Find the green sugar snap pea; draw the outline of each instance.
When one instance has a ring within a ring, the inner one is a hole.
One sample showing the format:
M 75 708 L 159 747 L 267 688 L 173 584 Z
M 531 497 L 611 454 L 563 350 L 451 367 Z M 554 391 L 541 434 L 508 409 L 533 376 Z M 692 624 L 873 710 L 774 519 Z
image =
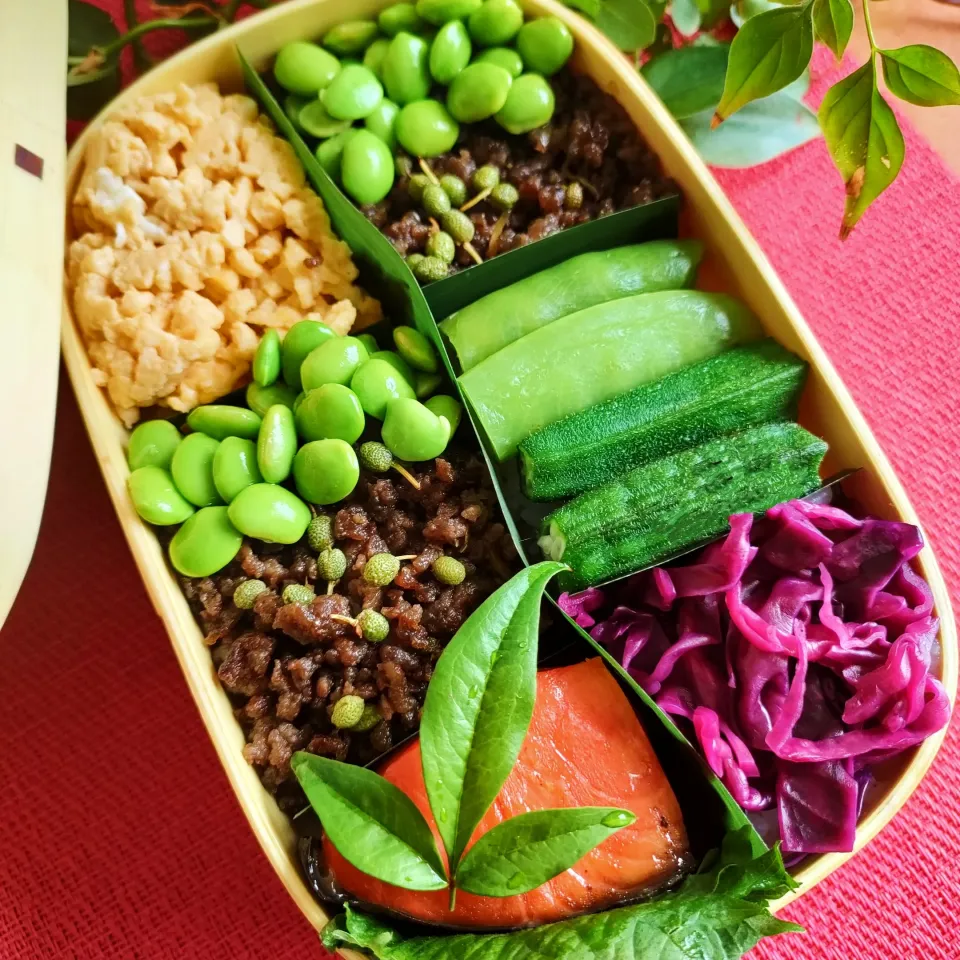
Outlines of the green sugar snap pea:
M 275 404 L 284 404 L 292 409 L 296 399 L 296 394 L 294 390 L 284 383 L 278 382 L 268 387 L 263 387 L 252 381 L 247 387 L 245 398 L 248 406 L 261 417 L 265 414 L 269 407 Z
M 221 442 L 214 456 L 212 467 L 214 485 L 225 503 L 230 503 L 245 487 L 262 481 L 257 461 L 257 445 L 251 440 L 235 437 L 228 437 Z
M 144 466 L 154 466 L 168 469 L 173 456 L 183 437 L 173 424 L 165 420 L 153 420 L 141 423 L 132 432 L 129 439 L 127 455 L 128 464 L 131 471 Z
M 415 372 L 408 362 L 396 352 L 388 350 L 382 350 L 370 354 L 370 359 L 382 360 L 388 363 L 398 371 L 409 384 L 413 385 L 415 378 Z
M 426 399 L 425 406 L 438 417 L 444 417 L 449 423 L 451 436 L 456 433 L 462 418 L 462 405 L 451 395 L 439 394 Z
M 388 402 L 382 430 L 383 442 L 395 456 L 402 460 L 413 461 L 430 460 L 440 455 L 445 448 L 450 435 L 450 425 L 447 420 L 436 415 L 423 404 L 414 399 L 400 398 Z
M 376 76 L 378 80 L 382 80 L 382 63 L 388 49 L 390 41 L 386 37 L 381 37 L 373 42 L 369 48 L 365 51 L 362 63 L 368 69 Z
M 352 127 L 346 130 L 320 142 L 316 148 L 315 155 L 321 166 L 333 180 L 339 183 L 341 179 L 341 165 L 343 149 L 348 141 L 359 131 Z
M 169 472 L 161 467 L 147 465 L 134 470 L 128 477 L 127 485 L 132 502 L 139 516 L 149 523 L 157 525 L 171 525 L 181 523 L 194 513 L 194 508 L 177 489 Z
M 549 16 L 529 21 L 521 28 L 516 39 L 516 46 L 528 71 L 546 76 L 551 76 L 558 72 L 566 63 L 573 51 L 574 41 L 569 28 L 556 17 Z
M 212 404 L 195 408 L 187 417 L 187 423 L 192 430 L 220 440 L 228 436 L 236 436 L 248 438 L 256 437 L 260 429 L 261 418 L 253 411 L 243 407 L 219 404 Z
M 374 353 L 379 351 L 379 346 L 374 336 L 369 333 L 361 333 L 356 335 L 356 337 L 364 346 L 370 356 Z
M 440 28 L 430 45 L 429 62 L 430 72 L 436 82 L 447 86 L 469 63 L 472 50 L 470 36 L 461 20 L 452 20 Z
M 435 25 L 440 26 L 452 20 L 464 20 L 482 5 L 482 0 L 418 0 L 416 10 L 420 17 Z
M 309 502 L 322 505 L 335 503 L 350 495 L 359 480 L 359 466 L 356 453 L 350 443 L 337 439 L 325 439 L 307 443 L 298 451 L 294 464 L 294 477 L 298 492 Z
M 323 105 L 331 116 L 338 119 L 351 121 L 364 118 L 370 115 L 383 98 L 383 87 L 373 72 L 363 65 L 348 65 L 343 67 L 324 92 Z
M 335 336 L 333 330 L 321 322 L 315 320 L 305 319 L 293 325 L 284 338 L 281 349 L 283 376 L 286 383 L 297 392 L 302 386 L 300 371 L 303 361 L 316 347 Z
M 402 358 L 415 369 L 429 373 L 436 373 L 439 368 L 439 359 L 428 339 L 419 331 L 412 327 L 406 326 L 397 326 L 393 332 L 393 337 L 396 348 Z
M 327 383 L 335 383 L 347 385 L 358 367 L 369 359 L 366 349 L 361 341 L 353 336 L 331 338 L 311 352 L 304 362 L 301 369 L 303 389 L 308 392 Z
M 481 62 L 492 63 L 504 67 L 514 80 L 523 73 L 523 62 L 521 57 L 514 49 L 506 47 L 493 47 L 482 52 L 475 58 L 475 62 Z
M 173 537 L 169 546 L 169 555 L 172 566 L 182 575 L 192 577 L 207 577 L 227 566 L 234 559 L 243 542 L 242 533 L 230 522 L 227 506 L 209 506 L 198 511 L 186 520 Z
M 338 383 L 327 383 L 307 393 L 298 408 L 295 417 L 298 433 L 306 441 L 334 438 L 350 443 L 355 442 L 363 432 L 365 424 L 364 412 L 357 394 L 347 387 Z
M 291 93 L 312 98 L 328 85 L 340 69 L 340 63 L 336 57 L 316 44 L 300 41 L 287 44 L 278 52 L 274 67 L 274 74 L 278 83 Z
M 366 128 L 385 143 L 392 152 L 396 147 L 396 139 L 394 130 L 395 124 L 400 108 L 389 99 L 383 98 L 377 106 L 365 119 Z
M 402 31 L 414 33 L 423 27 L 423 21 L 417 13 L 414 3 L 397 3 L 386 8 L 379 14 L 378 23 L 381 31 L 390 38 Z
M 297 438 L 294 414 L 290 408 L 280 403 L 269 408 L 263 419 L 257 442 L 257 464 L 264 480 L 272 484 L 279 484 L 289 475 L 297 447 Z
M 318 99 L 309 102 L 301 110 L 298 118 L 300 127 L 311 136 L 319 138 L 328 138 L 344 132 L 350 128 L 350 121 L 336 118 L 331 115 L 322 101 Z
M 389 98 L 401 106 L 426 98 L 430 92 L 431 80 L 428 65 L 428 44 L 424 39 L 402 30 L 392 40 L 389 48 L 382 62 L 383 81 Z
M 551 87 L 543 77 L 534 73 L 526 73 L 513 82 L 504 104 L 496 115 L 496 121 L 511 134 L 520 134 L 528 132 L 547 123 L 554 113 L 555 99 Z
M 358 130 L 345 144 L 341 158 L 341 178 L 344 190 L 359 204 L 366 205 L 378 203 L 389 193 L 394 181 L 395 169 L 391 148 L 379 137 L 367 129 Z
M 330 29 L 324 36 L 322 42 L 324 47 L 338 55 L 348 57 L 362 53 L 374 40 L 379 32 L 377 24 L 371 20 L 350 20 L 339 24 Z
M 479 47 L 494 47 L 506 44 L 513 40 L 523 25 L 523 12 L 514 0 L 486 0 L 483 4 L 469 16 L 468 25 L 471 38 Z
M 247 536 L 270 542 L 286 544 L 294 543 L 304 535 L 312 515 L 306 504 L 294 494 L 285 488 L 272 483 L 257 483 L 247 487 L 239 493 L 229 506 L 229 519 L 236 529 Z
M 402 108 L 397 118 L 395 128 L 397 139 L 403 148 L 414 156 L 425 157 L 436 156 L 449 151 L 455 143 L 459 132 L 459 126 L 442 104 L 435 100 L 426 99 L 409 104 Z
M 280 352 L 281 342 L 279 334 L 275 329 L 269 328 L 264 332 L 253 358 L 252 371 L 254 382 L 263 387 L 268 387 L 276 381 L 280 373 Z
M 453 80 L 448 90 L 446 103 L 448 111 L 457 120 L 464 123 L 476 122 L 492 116 L 504 107 L 513 82 L 511 75 L 503 68 L 492 63 L 476 62 L 465 67 Z
M 359 367 L 351 379 L 351 388 L 363 409 L 369 415 L 382 420 L 389 400 L 400 397 L 414 398 L 415 393 L 408 381 L 389 363 L 383 360 L 371 359 Z M 359 438 L 359 433 L 352 438 L 343 437 L 351 442 Z
M 212 465 L 215 454 L 219 445 L 218 441 L 202 433 L 194 433 L 185 437 L 176 450 L 171 461 L 171 473 L 177 488 L 186 499 L 197 506 L 211 506 L 222 502 L 213 480 Z

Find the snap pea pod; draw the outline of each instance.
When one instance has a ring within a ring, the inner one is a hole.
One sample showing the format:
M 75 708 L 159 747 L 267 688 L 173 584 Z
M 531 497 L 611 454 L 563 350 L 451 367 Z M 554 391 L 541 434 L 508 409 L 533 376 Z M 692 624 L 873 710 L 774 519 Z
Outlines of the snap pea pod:
M 643 293 L 692 287 L 702 254 L 702 243 L 690 240 L 660 240 L 579 255 L 479 299 L 442 321 L 439 326 L 453 345 L 464 372 L 510 343 L 560 318 L 603 302 Z
M 477 414 L 499 461 L 514 455 L 521 440 L 549 424 L 759 336 L 760 325 L 745 305 L 728 295 L 685 290 L 641 294 L 601 304 L 568 315 L 513 342 L 463 374 L 458 380 Z
M 724 437 L 646 464 L 595 490 L 588 491 L 546 517 L 539 545 L 546 557 L 566 563 L 572 568 L 559 579 L 564 590 L 578 590 L 661 562 L 678 552 L 723 532 L 732 513 L 760 513 L 779 502 L 808 494 L 819 486 L 819 466 L 827 448 L 825 443 L 793 422 L 763 425 L 730 437 Z

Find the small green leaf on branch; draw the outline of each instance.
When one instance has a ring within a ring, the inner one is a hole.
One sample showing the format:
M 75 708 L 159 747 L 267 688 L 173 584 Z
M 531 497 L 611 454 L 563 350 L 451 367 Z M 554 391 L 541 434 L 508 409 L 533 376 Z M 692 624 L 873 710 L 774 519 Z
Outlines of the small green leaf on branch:
M 840 61 L 851 37 L 854 24 L 855 16 L 851 0 L 814 0 L 813 11 L 813 19 L 815 31 L 818 38 L 831 49 L 838 61 Z
M 880 51 L 885 81 L 890 92 L 902 100 L 921 106 L 960 105 L 960 71 L 948 56 L 936 48 L 925 45 L 910 45 L 896 49 Z

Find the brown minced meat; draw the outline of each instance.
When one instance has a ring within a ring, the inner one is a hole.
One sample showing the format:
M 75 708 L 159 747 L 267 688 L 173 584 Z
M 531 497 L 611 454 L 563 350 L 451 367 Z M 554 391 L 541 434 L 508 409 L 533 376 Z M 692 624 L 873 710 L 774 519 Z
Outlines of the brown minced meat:
M 524 136 L 510 136 L 492 121 L 461 126 L 461 135 L 454 151 L 428 160 L 435 175 L 454 174 L 469 184 L 477 167 L 491 163 L 500 169 L 501 178 L 516 186 L 520 199 L 500 225 L 495 250 L 489 246 L 502 213 L 485 200 L 468 210 L 476 232 L 471 244 L 483 259 L 523 246 L 560 230 L 675 193 L 677 188 L 663 173 L 659 161 L 618 102 L 601 91 L 591 79 L 564 70 L 551 80 L 557 105 L 550 123 Z M 402 175 L 384 201 L 362 209 L 366 216 L 387 236 L 402 256 L 423 252 L 432 227 L 427 217 L 409 197 L 409 175 Z M 458 247 L 454 266 L 466 267 L 475 263 L 465 248 Z M 567 186 L 579 183 L 580 205 L 567 201 Z M 411 174 L 421 172 L 415 160 L 407 159 Z
M 286 546 L 246 540 L 234 562 L 213 578 L 181 578 L 182 587 L 205 632 L 221 682 L 234 701 L 237 715 L 246 735 L 245 755 L 284 809 L 293 813 L 306 802 L 289 768 L 293 751 L 300 750 L 358 763 L 368 762 L 417 729 L 426 689 L 439 653 L 476 606 L 513 573 L 518 561 L 483 463 L 472 456 L 455 469 L 447 459 L 437 459 L 432 467 L 416 472 L 420 491 L 398 475 L 363 474 L 354 494 L 333 514 L 334 541 L 347 556 L 348 571 L 329 596 L 324 581 L 317 582 L 316 556 L 304 541 Z M 350 732 L 331 725 L 332 706 L 344 695 L 357 695 L 377 708 L 383 719 L 368 732 Z M 364 581 L 360 573 L 368 557 L 382 552 L 416 557 L 403 563 L 392 585 L 381 589 Z M 363 641 L 350 624 L 331 618 L 335 615 L 354 617 L 364 607 L 380 611 L 390 622 L 390 634 L 382 644 Z M 430 564 L 444 552 L 463 561 L 467 574 L 461 585 L 447 586 L 433 579 Z M 270 589 L 258 597 L 252 610 L 240 610 L 231 602 L 235 588 L 247 579 L 262 579 Z M 282 603 L 283 587 L 293 583 L 315 585 L 317 596 L 310 605 Z

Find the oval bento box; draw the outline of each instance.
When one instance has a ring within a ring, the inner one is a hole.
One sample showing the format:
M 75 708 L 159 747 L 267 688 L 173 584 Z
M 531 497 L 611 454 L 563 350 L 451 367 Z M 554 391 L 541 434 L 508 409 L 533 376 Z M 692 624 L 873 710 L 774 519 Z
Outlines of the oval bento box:
M 800 423 L 829 442 L 827 474 L 862 466 L 848 482 L 849 491 L 864 509 L 880 517 L 916 524 L 918 520 L 895 474 L 828 359 L 759 248 L 679 127 L 629 62 L 590 24 L 552 0 L 523 0 L 528 14 L 557 16 L 567 22 L 577 41 L 573 65 L 593 78 L 600 87 L 617 98 L 685 196 L 684 230 L 706 242 L 711 277 L 750 305 L 770 335 L 811 363 L 811 379 L 801 407 Z M 68 371 L 109 491 L 152 602 L 164 622 L 200 713 L 246 816 L 271 864 L 307 919 L 319 930 L 328 918 L 301 878 L 294 830 L 242 756 L 244 738 L 227 697 L 219 685 L 207 646 L 153 533 L 137 516 L 126 493 L 125 430 L 95 382 L 69 304 L 65 301 L 62 345 Z M 226 90 L 241 91 L 243 83 L 235 46 L 259 69 L 288 40 L 316 37 L 342 19 L 368 16 L 390 0 L 293 0 L 212 35 L 152 70 L 119 97 L 114 106 L 185 83 L 216 81 Z M 933 760 L 946 732 L 941 731 L 904 757 L 866 809 L 858 827 L 856 850 L 868 843 L 905 803 Z M 941 678 L 953 702 L 957 678 L 957 640 L 946 588 L 930 547 L 919 555 L 919 564 L 934 593 L 936 613 L 941 619 Z M 809 858 L 794 875 L 802 886 L 776 906 L 805 893 L 854 854 L 829 854 Z M 68 158 L 67 197 L 73 196 L 89 131 L 75 143 Z

